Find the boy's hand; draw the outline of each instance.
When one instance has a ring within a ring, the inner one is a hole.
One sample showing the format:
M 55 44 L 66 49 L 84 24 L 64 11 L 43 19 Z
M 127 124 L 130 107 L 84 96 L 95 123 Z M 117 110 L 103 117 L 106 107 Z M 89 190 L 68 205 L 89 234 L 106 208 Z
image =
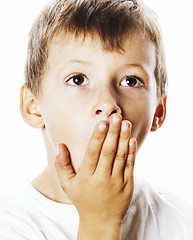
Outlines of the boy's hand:
M 58 153 L 56 158 L 55 165 L 60 181 L 62 187 L 65 192 L 78 210 L 80 219 L 80 227 L 90 229 L 94 228 L 96 232 L 100 233 L 99 229 L 107 232 L 114 228 L 119 231 L 123 219 L 127 211 L 131 201 L 134 187 L 133 174 L 137 143 L 135 139 L 130 139 L 131 135 L 131 123 L 125 119 L 124 122 L 119 114 L 113 114 L 110 118 L 109 127 L 107 122 L 103 121 L 98 122 L 95 128 L 87 149 L 85 156 L 77 173 L 73 169 L 67 147 L 63 144 L 58 145 Z

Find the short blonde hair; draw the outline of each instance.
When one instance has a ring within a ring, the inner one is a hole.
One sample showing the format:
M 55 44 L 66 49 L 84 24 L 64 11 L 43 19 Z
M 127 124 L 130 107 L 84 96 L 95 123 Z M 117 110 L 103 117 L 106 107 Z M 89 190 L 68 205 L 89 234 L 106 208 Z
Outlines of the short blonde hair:
M 155 75 L 157 86 L 157 96 L 160 97 L 166 94 L 167 82 L 167 73 L 165 61 L 165 55 L 161 32 L 157 19 L 156 14 L 151 10 L 140 0 L 54 0 L 49 3 L 42 11 L 35 21 L 30 32 L 28 49 L 25 70 L 25 83 L 27 87 L 29 87 L 36 97 L 41 93 L 41 80 L 46 70 L 48 56 L 49 46 L 54 36 L 61 32 L 68 33 L 72 33 L 76 37 L 80 36 L 80 34 L 84 34 L 85 37 L 88 34 L 96 34 L 100 37 L 103 48 L 108 51 L 118 51 L 122 50 L 122 44 L 128 36 L 129 34 L 134 33 L 140 34 L 140 37 L 151 40 L 156 45 L 156 62 Z

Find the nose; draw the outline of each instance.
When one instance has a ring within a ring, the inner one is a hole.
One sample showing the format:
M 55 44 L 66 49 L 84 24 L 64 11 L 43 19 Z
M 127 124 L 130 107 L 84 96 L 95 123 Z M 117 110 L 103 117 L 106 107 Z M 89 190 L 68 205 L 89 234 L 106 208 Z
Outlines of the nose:
M 93 107 L 92 112 L 93 117 L 102 118 L 109 118 L 112 114 L 117 113 L 122 114 L 121 108 L 119 107 L 114 98 L 107 93 L 104 93 L 99 95 L 96 103 Z

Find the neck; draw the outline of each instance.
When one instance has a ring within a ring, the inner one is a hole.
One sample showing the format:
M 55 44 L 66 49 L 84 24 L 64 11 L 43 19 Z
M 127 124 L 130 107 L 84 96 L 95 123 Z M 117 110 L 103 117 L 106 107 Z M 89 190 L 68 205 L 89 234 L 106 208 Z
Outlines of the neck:
M 32 186 L 43 195 L 47 198 L 53 201 L 66 204 L 72 204 L 72 203 L 63 190 L 60 185 L 59 180 L 55 176 L 54 178 L 52 173 L 51 175 L 48 168 L 46 168 L 43 172 L 39 174 L 36 178 L 31 181 Z
M 42 172 L 33 180 L 31 182 L 34 188 L 46 197 L 50 199 L 51 200 L 61 203 L 68 204 L 72 204 L 72 203 L 63 190 L 60 184 L 55 167 L 54 168 L 54 163 L 56 156 L 56 152 L 48 139 L 46 134 L 45 133 L 45 129 L 42 129 L 43 137 L 44 137 L 47 154 L 48 165 L 46 169 Z

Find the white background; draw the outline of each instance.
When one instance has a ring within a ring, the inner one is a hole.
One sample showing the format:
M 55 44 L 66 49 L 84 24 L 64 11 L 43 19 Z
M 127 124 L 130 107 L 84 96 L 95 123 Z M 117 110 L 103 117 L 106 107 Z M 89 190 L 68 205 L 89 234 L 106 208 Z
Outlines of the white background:
M 193 141 L 192 137 L 193 133 L 193 32 L 193 5 L 192 0 L 183 1 L 179 0 L 146 0 L 145 2 L 156 11 L 163 31 L 167 57 L 167 62 L 169 77 L 169 85 L 167 109 L 167 117 L 165 123 L 161 129 L 154 133 L 150 133 L 139 154 L 136 161 L 135 174 L 139 177 L 146 179 L 155 185 L 178 195 L 193 205 Z M 46 155 L 43 141 L 40 130 L 34 129 L 25 124 L 20 115 L 19 108 L 19 93 L 20 87 L 24 80 L 24 68 L 27 45 L 28 32 L 34 19 L 43 5 L 48 2 L 45 0 L 16 0 L 10 0 L 8 1 L 1 1 L 0 12 L 0 87 L 0 196 L 20 185 L 25 181 L 33 179 L 46 165 Z

